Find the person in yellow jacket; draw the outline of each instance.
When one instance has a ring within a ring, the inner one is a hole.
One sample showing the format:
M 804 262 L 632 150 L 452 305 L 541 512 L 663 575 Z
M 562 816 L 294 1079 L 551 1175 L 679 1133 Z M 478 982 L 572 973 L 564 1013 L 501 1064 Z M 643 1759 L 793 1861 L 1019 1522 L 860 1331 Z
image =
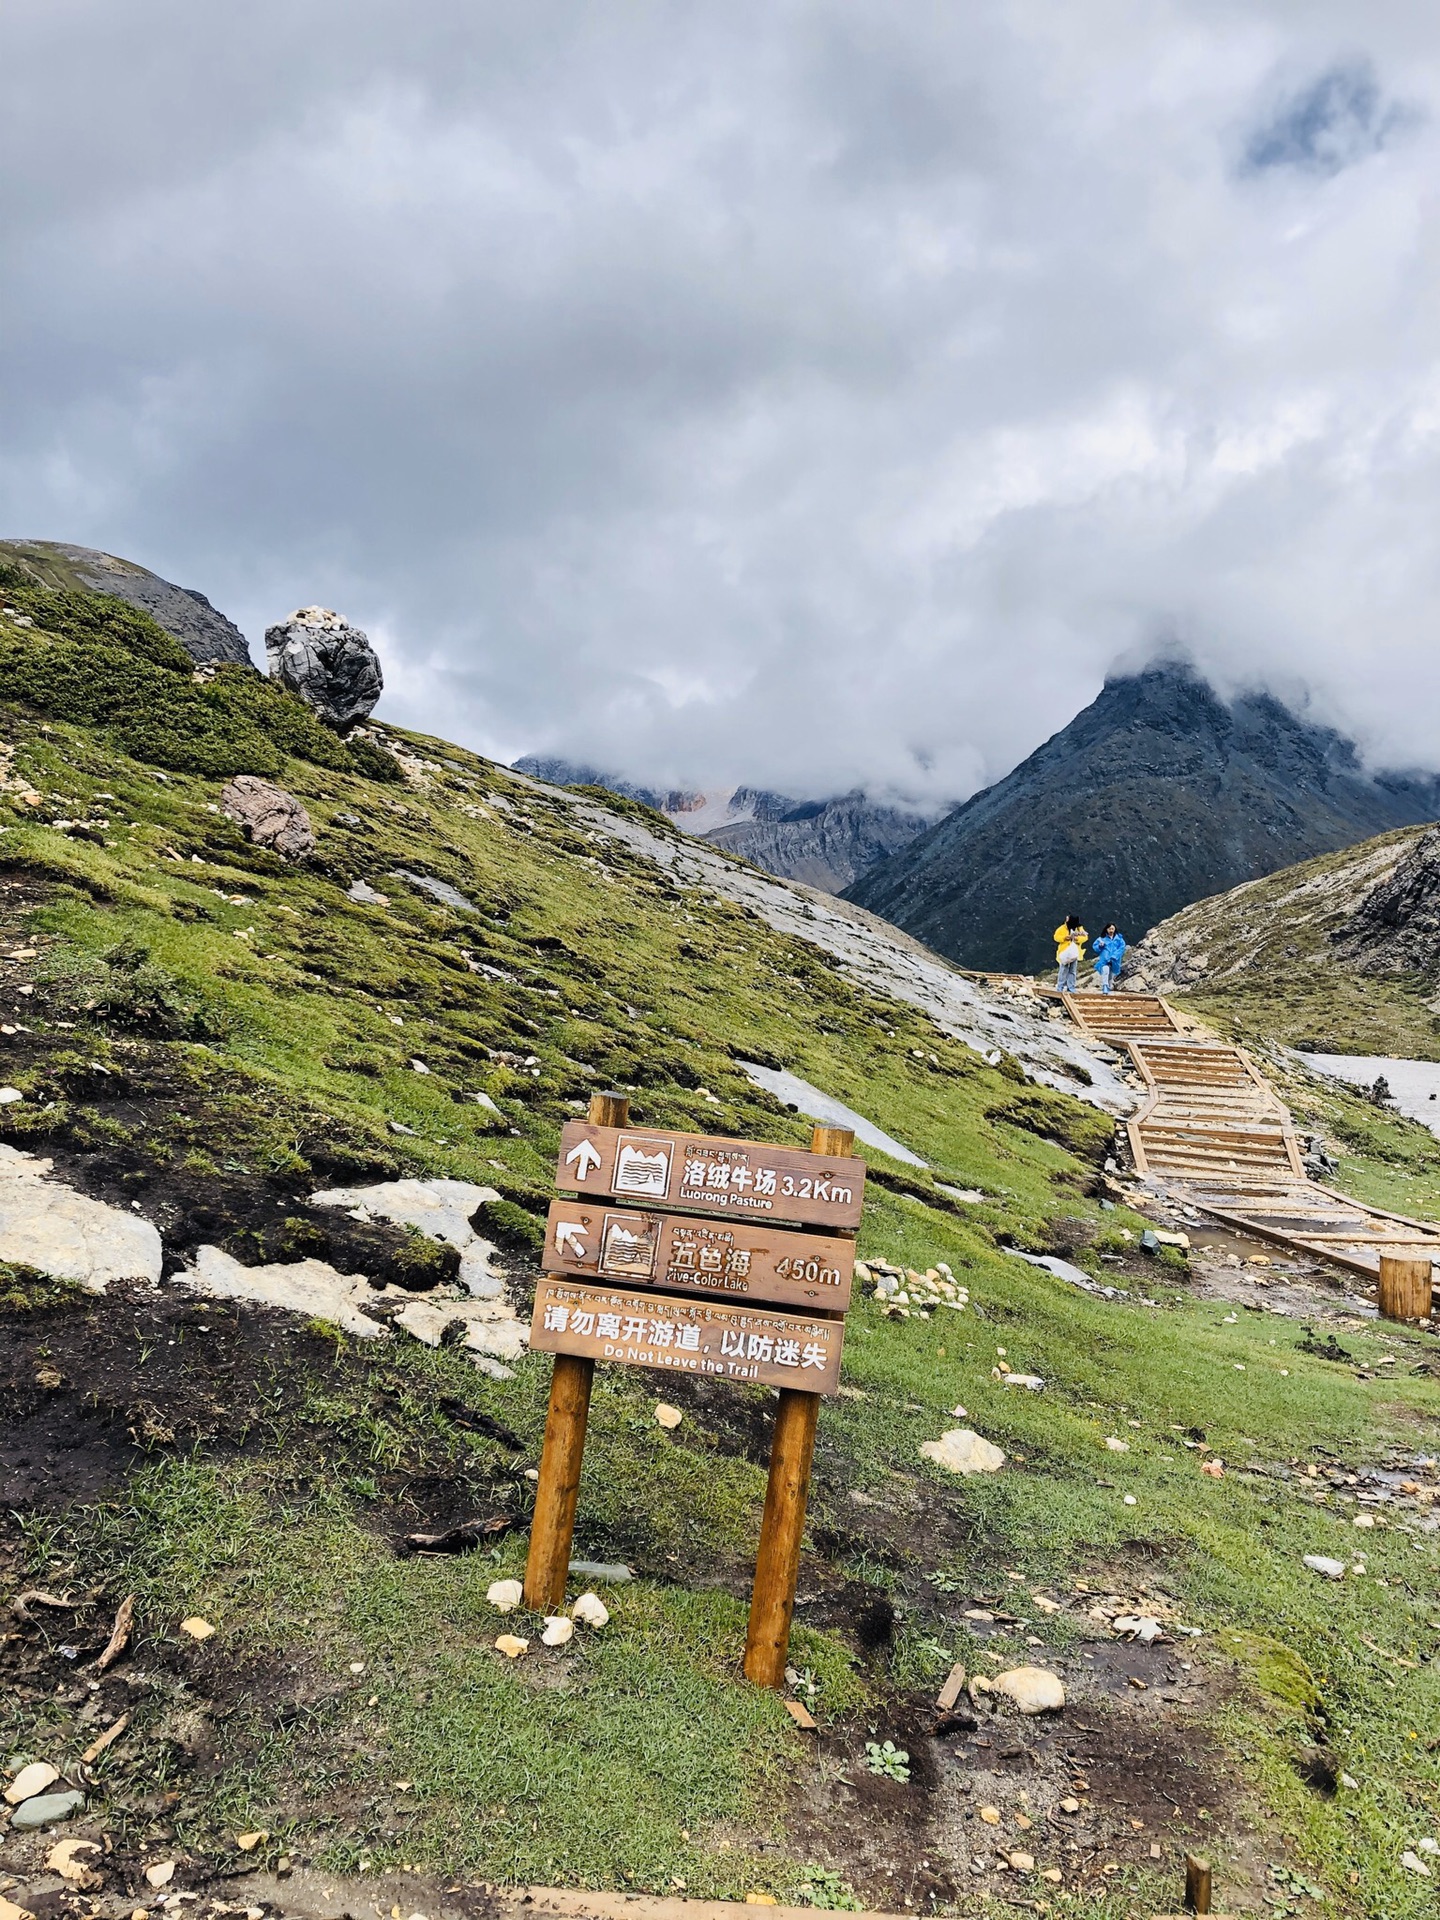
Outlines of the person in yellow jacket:
M 1057 954 L 1057 987 L 1059 991 L 1076 991 L 1078 984 L 1078 967 L 1082 958 L 1088 935 L 1078 916 L 1070 914 L 1054 932 Z

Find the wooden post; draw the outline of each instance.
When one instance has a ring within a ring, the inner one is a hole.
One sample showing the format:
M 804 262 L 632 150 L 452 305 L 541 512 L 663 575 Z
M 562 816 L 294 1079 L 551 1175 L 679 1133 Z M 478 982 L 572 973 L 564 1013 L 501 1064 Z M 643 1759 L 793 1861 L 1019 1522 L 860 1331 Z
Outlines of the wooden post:
M 1402 1258 L 1381 1254 L 1379 1262 L 1378 1306 L 1380 1317 L 1398 1321 L 1422 1319 L 1430 1315 L 1432 1302 L 1432 1261 L 1427 1258 Z
M 777 1690 L 783 1687 L 820 1401 L 819 1395 L 788 1388 L 780 1390 L 744 1656 L 744 1674 L 753 1684 Z M 850 1130 L 816 1125 L 812 1130 L 811 1152 L 826 1157 L 847 1157 L 853 1152 L 854 1134 Z
M 1202 1915 L 1211 1913 L 1212 1891 L 1212 1869 L 1209 1861 L 1187 1854 L 1185 1862 L 1186 1870 L 1186 1883 L 1184 1903 L 1186 1911 Z
M 564 1603 L 594 1368 L 593 1359 L 556 1354 L 531 1529 L 524 1588 L 524 1606 L 535 1611 L 553 1610 Z M 587 1117 L 593 1125 L 624 1127 L 629 1121 L 629 1098 L 616 1092 L 591 1095 Z

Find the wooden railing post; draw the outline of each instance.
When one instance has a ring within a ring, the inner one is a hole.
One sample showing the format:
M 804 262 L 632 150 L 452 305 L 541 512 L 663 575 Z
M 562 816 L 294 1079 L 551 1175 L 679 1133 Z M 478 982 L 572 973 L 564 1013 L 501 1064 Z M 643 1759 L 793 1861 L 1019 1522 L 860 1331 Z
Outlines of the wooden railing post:
M 753 1684 L 777 1690 L 783 1687 L 821 1396 L 785 1387 L 779 1395 L 744 1657 L 744 1674 Z M 853 1152 L 854 1136 L 851 1130 L 816 1125 L 812 1131 L 811 1152 L 826 1157 L 847 1157 Z
M 1432 1302 L 1432 1261 L 1427 1258 L 1403 1258 L 1381 1254 L 1379 1261 L 1378 1310 L 1381 1317 L 1398 1321 L 1422 1319 L 1430 1315 Z
M 554 1359 L 548 1411 L 532 1520 L 524 1586 L 524 1605 L 535 1611 L 556 1609 L 564 1603 L 595 1361 L 558 1353 Z M 594 1125 L 622 1127 L 629 1123 L 629 1098 L 616 1092 L 591 1095 L 587 1118 Z

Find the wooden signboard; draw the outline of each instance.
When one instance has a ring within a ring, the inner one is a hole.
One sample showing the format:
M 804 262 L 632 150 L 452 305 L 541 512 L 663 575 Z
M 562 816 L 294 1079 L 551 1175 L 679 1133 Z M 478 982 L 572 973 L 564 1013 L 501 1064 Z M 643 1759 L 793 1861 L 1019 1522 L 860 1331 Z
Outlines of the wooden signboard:
M 860 1225 L 865 1163 L 847 1155 L 833 1158 L 786 1147 L 660 1130 L 596 1125 L 589 1121 L 571 1121 L 563 1130 L 556 1187 L 652 1207 L 674 1208 L 701 1214 L 767 1218 L 853 1231 Z
M 530 1344 L 556 1355 L 523 1589 L 526 1607 L 550 1612 L 564 1603 L 594 1365 L 597 1360 L 779 1389 L 746 1644 L 744 1672 L 758 1686 L 783 1687 L 820 1396 L 838 1388 L 843 1326 L 853 1281 L 853 1235 L 860 1222 L 865 1170 L 847 1130 L 816 1126 L 810 1150 L 631 1126 L 624 1095 L 596 1094 L 585 1122 L 569 1122 L 563 1132 L 555 1185 L 575 1197 L 552 1204 L 545 1245 L 548 1273 L 538 1286 Z
M 530 1343 L 534 1349 L 747 1384 L 800 1389 L 812 1394 L 834 1393 L 839 1383 L 843 1320 L 786 1313 L 757 1306 L 628 1291 L 545 1278 L 538 1287 Z
M 549 1271 L 726 1300 L 762 1301 L 811 1311 L 844 1312 L 850 1305 L 855 1247 L 852 1239 L 774 1228 L 744 1220 L 708 1220 L 655 1212 L 631 1212 L 573 1200 L 556 1200 L 550 1207 L 544 1258 Z

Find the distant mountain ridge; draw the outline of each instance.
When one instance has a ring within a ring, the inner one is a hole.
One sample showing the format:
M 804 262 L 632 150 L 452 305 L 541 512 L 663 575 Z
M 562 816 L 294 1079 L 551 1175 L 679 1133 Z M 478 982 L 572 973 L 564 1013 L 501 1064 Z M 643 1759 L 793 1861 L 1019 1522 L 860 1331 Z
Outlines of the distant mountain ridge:
M 1053 962 L 1052 928 L 1069 910 L 1080 912 L 1092 932 L 1112 918 L 1132 941 L 1188 904 L 1300 861 L 1440 814 L 1440 780 L 1433 776 L 1365 772 L 1350 740 L 1300 718 L 1269 693 L 1246 694 L 1227 704 L 1192 668 L 1167 663 L 1109 681 L 1093 703 L 1003 779 L 978 794 L 852 884 L 844 896 L 890 920 L 963 966 L 1032 972 Z
M 803 802 L 768 790 L 741 787 L 713 792 L 651 789 L 561 757 L 528 755 L 514 762 L 515 771 L 561 786 L 593 785 L 636 800 L 665 814 L 684 831 L 710 840 L 773 874 L 837 894 L 921 832 L 928 823 L 926 815 L 872 802 L 859 791 L 822 801 Z

